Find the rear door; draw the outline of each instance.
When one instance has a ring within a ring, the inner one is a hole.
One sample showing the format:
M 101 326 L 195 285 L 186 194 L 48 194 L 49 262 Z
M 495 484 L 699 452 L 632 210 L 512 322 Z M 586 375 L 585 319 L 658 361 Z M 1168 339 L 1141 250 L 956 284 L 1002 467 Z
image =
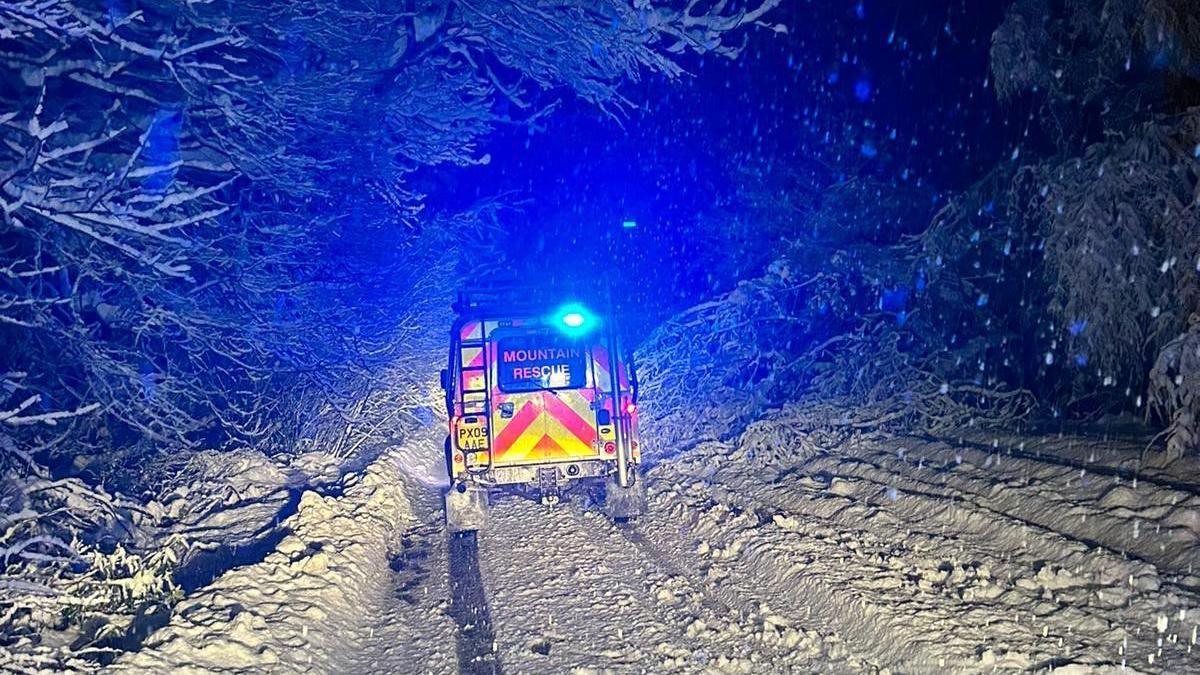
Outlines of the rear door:
M 597 455 L 596 416 L 591 404 L 594 398 L 588 344 L 556 334 L 530 330 L 506 332 L 498 330 L 492 342 L 493 382 L 491 413 L 494 464 L 531 464 L 589 458 Z

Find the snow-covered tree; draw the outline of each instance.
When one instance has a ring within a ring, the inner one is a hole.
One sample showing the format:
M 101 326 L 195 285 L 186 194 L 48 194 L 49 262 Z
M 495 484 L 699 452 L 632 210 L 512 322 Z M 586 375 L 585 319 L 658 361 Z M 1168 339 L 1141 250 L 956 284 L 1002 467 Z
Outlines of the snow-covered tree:
M 1043 401 L 1061 411 L 1088 412 L 1117 409 L 1159 412 L 1172 423 L 1169 447 L 1174 455 L 1194 447 L 1196 403 L 1182 384 L 1194 378 L 1180 346 L 1187 342 L 1189 317 L 1200 309 L 1200 248 L 1195 203 L 1200 173 L 1196 158 L 1200 140 L 1200 109 L 1195 108 L 1193 67 L 1200 57 L 1200 25 L 1188 4 L 1171 0 L 1130 0 L 1119 2 L 1022 0 L 1013 5 L 992 38 L 991 67 L 995 90 L 1003 100 L 1027 99 L 1035 104 L 1034 127 L 1047 137 L 1046 152 L 1038 155 L 1036 142 L 1023 154 L 1015 149 L 1012 165 L 998 168 L 944 211 L 928 237 L 930 256 L 943 260 L 952 283 L 995 298 L 969 328 L 981 332 L 1004 327 L 1027 352 L 1010 356 L 1019 368 L 1009 376 L 1040 392 Z

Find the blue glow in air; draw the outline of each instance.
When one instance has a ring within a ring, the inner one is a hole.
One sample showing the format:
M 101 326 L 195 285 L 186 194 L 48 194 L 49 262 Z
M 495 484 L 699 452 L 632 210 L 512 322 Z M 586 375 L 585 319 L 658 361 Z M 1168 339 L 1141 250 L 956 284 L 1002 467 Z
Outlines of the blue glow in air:
M 142 153 L 142 161 L 149 172 L 142 184 L 144 191 L 153 194 L 164 194 L 173 182 L 177 171 L 174 164 L 180 159 L 180 147 L 179 140 L 182 123 L 182 113 L 176 109 L 164 107 L 156 112 L 145 139 Z
M 871 98 L 872 90 L 871 83 L 865 79 L 860 79 L 855 83 L 854 92 L 856 99 L 862 102 L 866 102 Z
M 595 315 L 580 303 L 572 302 L 563 305 L 557 310 L 552 318 L 552 324 L 561 332 L 571 337 L 578 337 L 588 334 L 600 323 Z

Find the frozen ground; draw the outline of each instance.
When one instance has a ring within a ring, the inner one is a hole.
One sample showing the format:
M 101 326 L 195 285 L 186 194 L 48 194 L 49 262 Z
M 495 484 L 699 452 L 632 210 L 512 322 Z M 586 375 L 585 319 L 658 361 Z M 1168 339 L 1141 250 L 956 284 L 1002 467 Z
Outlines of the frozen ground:
M 264 562 L 229 572 L 179 604 L 168 626 L 113 668 L 119 672 L 432 672 L 510 673 L 745 672 L 985 672 L 1015 670 L 1070 672 L 1199 672 L 1200 656 L 1194 652 L 1200 615 L 1200 471 L 1193 461 L 1137 471 L 1142 445 L 1080 436 L 976 436 L 950 440 L 890 438 L 796 453 L 751 442 L 705 443 L 649 472 L 652 514 L 631 528 L 613 525 L 583 497 L 551 509 L 516 497 L 497 500 L 491 529 L 478 537 L 478 568 L 470 540 L 447 541 L 428 487 L 409 477 L 419 460 L 419 444 L 387 454 L 338 498 L 305 493 L 286 537 Z M 787 410 L 760 424 L 789 424 Z
M 408 531 L 418 526 L 412 497 L 423 493 L 403 471 L 409 448 L 400 448 L 379 458 L 361 477 L 351 474 L 339 496 L 322 496 L 316 491 L 303 492 L 296 513 L 283 523 L 288 533 L 262 562 L 233 569 L 176 605 L 169 624 L 152 635 L 141 651 L 124 655 L 109 671 L 130 673 L 395 672 L 396 664 L 421 664 L 433 671 L 449 669 L 454 649 L 453 624 L 445 616 L 445 575 L 431 576 L 416 571 L 425 564 L 405 548 L 414 541 Z

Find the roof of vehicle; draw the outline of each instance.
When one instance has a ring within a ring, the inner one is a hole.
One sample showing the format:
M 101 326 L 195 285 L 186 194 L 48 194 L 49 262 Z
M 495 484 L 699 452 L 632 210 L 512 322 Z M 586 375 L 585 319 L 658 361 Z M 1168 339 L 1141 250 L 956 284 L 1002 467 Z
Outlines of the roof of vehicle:
M 598 288 L 591 289 L 574 287 L 503 284 L 465 288 L 459 291 L 458 296 L 451 308 L 461 317 L 518 317 L 545 314 L 568 302 L 580 303 L 598 312 L 608 307 L 609 301 L 606 291 Z

